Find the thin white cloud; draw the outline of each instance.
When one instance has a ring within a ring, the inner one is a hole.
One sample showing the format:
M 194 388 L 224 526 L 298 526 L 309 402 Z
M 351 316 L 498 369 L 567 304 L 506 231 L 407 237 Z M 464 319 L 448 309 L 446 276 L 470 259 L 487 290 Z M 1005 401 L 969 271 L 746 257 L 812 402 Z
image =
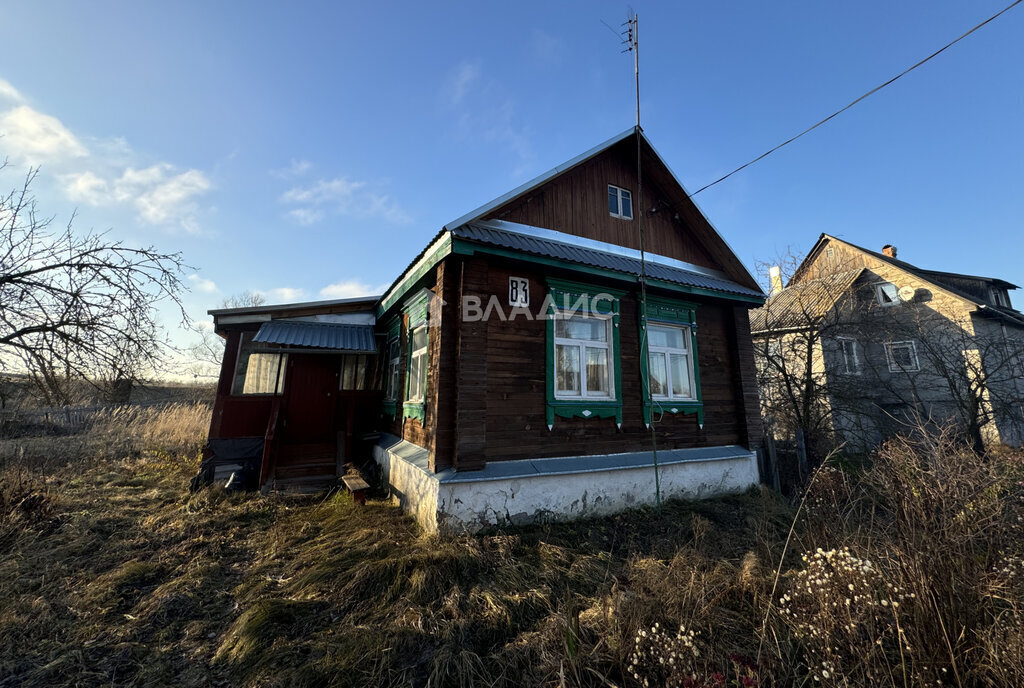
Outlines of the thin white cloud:
M 16 103 L 20 103 L 24 102 L 24 99 L 18 91 L 7 81 L 3 79 L 0 79 L 0 101 L 6 101 Z
M 445 90 L 448 95 L 449 101 L 452 106 L 461 103 L 467 93 L 474 84 L 479 81 L 482 71 L 479 62 L 474 62 L 464 61 L 457 66 L 449 76 Z
M 311 186 L 303 188 L 297 187 L 291 189 L 282 194 L 281 201 L 287 203 L 307 203 L 320 204 L 328 202 L 350 203 L 355 191 L 366 185 L 362 182 L 354 182 L 344 178 L 337 178 L 329 181 L 321 180 Z
M 7 157 L 16 164 L 44 165 L 44 172 L 55 177 L 69 200 L 93 206 L 124 206 L 133 209 L 139 222 L 195 233 L 199 231 L 199 198 L 213 187 L 205 172 L 195 169 L 182 170 L 166 162 L 140 164 L 140 157 L 122 137 L 87 138 L 88 146 L 56 117 L 26 106 L 24 97 L 7 81 L 0 79 L 0 157 Z
M 312 169 L 313 165 L 309 160 L 301 159 L 292 159 L 287 167 L 270 171 L 272 175 L 282 178 L 293 178 L 302 176 Z
M 564 51 L 564 45 L 561 40 L 537 28 L 532 31 L 530 43 L 530 53 L 535 60 L 543 64 L 550 65 L 557 65 L 561 64 Z
M 328 285 L 320 290 L 320 296 L 324 298 L 331 299 L 357 298 L 367 296 L 375 296 L 381 294 L 387 286 L 380 286 L 374 287 L 358 280 L 347 280 Z
M 13 160 L 33 165 L 38 165 L 44 162 L 59 161 L 88 156 L 88 150 L 57 118 L 37 111 L 26 105 L 20 105 L 0 114 L 0 147 Z
M 299 224 L 305 226 L 312 225 L 324 218 L 324 214 L 322 211 L 310 208 L 302 207 L 304 208 L 298 208 L 288 211 L 287 216 Z
M 280 287 L 262 291 L 256 291 L 255 293 L 263 295 L 268 299 L 269 303 L 285 303 L 298 301 L 305 297 L 305 292 L 302 288 L 284 287 Z
M 456 133 L 461 139 L 475 143 L 481 141 L 493 143 L 508 150 L 519 162 L 512 169 L 512 177 L 519 177 L 530 168 L 536 158 L 524 126 L 520 122 L 515 102 L 498 81 L 485 77 L 479 63 L 464 61 L 447 77 L 441 89 L 446 95 L 448 108 L 455 112 L 457 125 Z M 545 45 L 542 39 L 537 49 L 554 50 L 553 44 Z M 539 40 L 535 34 L 535 42 Z
M 197 274 L 190 274 L 187 279 L 196 290 L 202 292 L 210 294 L 217 293 L 219 290 L 215 282 L 211 280 L 202 277 Z
M 196 199 L 208 191 L 212 185 L 204 173 L 195 169 L 179 172 L 170 164 L 162 163 L 141 169 L 127 167 L 118 178 L 105 179 L 91 171 L 62 175 L 65 192 L 71 200 L 94 206 L 129 205 L 134 208 L 140 220 L 154 225 L 177 226 L 190 233 L 198 233 L 199 227 L 196 218 L 198 210 Z
M 344 176 L 328 180 L 321 179 L 309 185 L 293 187 L 282 194 L 279 199 L 282 204 L 298 206 L 287 211 L 286 216 L 301 225 L 311 225 L 325 218 L 328 212 L 350 217 L 364 219 L 378 219 L 395 224 L 408 224 L 411 220 L 410 216 L 398 206 L 396 202 L 388 196 L 370 191 L 366 182 L 350 180 Z

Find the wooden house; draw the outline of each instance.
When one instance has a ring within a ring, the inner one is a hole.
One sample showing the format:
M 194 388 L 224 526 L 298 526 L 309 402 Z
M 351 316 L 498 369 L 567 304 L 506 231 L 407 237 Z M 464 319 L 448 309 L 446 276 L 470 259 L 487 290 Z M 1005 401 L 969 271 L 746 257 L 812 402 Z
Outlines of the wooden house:
M 978 450 L 996 444 L 1020 445 L 1024 440 L 1024 314 L 1012 307 L 1008 292 L 1018 287 L 1001 279 L 921 268 L 898 257 L 896 247 L 887 245 L 877 252 L 823 233 L 785 286 L 776 283 L 766 305 L 751 312 L 757 357 L 764 372 L 760 388 L 770 406 L 781 378 L 772 372 L 788 367 L 788 380 L 798 381 L 799 393 L 819 406 L 806 415 L 818 418 L 833 441 L 843 443 L 849 449 L 867 451 L 891 435 L 915 432 L 918 426 L 951 429 L 969 439 Z
M 429 530 L 604 513 L 673 496 L 697 496 L 745 489 L 758 481 L 755 454 L 761 430 L 748 311 L 765 300 L 755 281 L 697 207 L 640 130 L 633 128 L 444 226 L 378 300 L 323 304 L 337 316 L 366 315 L 371 304 L 377 355 L 357 349 L 336 349 L 334 356 L 365 355 L 375 374 L 344 420 L 335 412 L 333 429 L 346 437 L 345 458 L 358 451 L 357 438 L 380 435 L 370 450 L 394 496 Z M 276 398 L 285 416 L 300 384 L 315 387 L 320 374 L 335 384 L 337 371 L 325 362 L 322 372 L 304 380 L 286 372 L 281 390 L 267 404 L 265 435 L 296 431 L 271 427 Z M 268 320 L 246 324 L 255 343 L 271 344 L 264 330 L 309 308 L 302 304 L 271 313 L 249 309 Z M 230 381 L 243 362 L 230 338 L 219 391 L 230 397 Z M 225 436 L 233 401 L 219 396 L 211 437 Z M 214 312 L 219 333 L 245 312 Z M 263 465 L 263 483 L 274 478 L 270 455 Z M 303 356 L 289 339 L 289 357 Z M 323 327 L 356 326 L 339 320 Z

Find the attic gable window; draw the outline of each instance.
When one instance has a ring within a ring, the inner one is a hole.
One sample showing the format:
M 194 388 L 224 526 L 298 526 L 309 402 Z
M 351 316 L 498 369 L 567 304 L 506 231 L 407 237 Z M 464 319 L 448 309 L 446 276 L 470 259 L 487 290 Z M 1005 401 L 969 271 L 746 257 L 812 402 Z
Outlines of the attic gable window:
M 995 288 L 991 289 L 993 304 L 999 307 L 1009 308 L 1010 306 L 1007 291 L 1003 289 Z
M 630 190 L 608 184 L 608 194 L 609 212 L 612 217 L 628 220 L 633 220 L 632 198 Z
M 899 304 L 898 288 L 893 284 L 889 282 L 880 282 L 875 285 L 876 298 L 879 304 L 884 307 L 894 306 Z

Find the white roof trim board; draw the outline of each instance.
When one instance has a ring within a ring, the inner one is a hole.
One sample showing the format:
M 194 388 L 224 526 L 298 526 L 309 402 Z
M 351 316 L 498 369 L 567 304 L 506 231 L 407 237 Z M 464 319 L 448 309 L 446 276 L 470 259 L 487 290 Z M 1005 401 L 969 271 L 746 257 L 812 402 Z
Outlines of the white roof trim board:
M 642 255 L 639 250 L 597 240 L 548 229 L 501 220 L 476 221 L 474 224 L 524 235 L 553 240 L 573 245 L 640 260 Z M 730 280 L 727 274 L 721 271 L 645 251 L 644 258 L 647 262 L 681 269 L 721 279 Z

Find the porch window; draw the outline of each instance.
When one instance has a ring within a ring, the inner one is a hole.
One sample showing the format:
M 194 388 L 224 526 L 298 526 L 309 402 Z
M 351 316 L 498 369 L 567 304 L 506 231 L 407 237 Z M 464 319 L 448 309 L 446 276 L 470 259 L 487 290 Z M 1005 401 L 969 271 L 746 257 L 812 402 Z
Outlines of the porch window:
M 342 356 L 341 367 L 339 378 L 339 389 L 353 391 L 363 390 L 367 389 L 368 371 L 370 356 L 363 354 L 346 354 Z
M 920 370 L 918 356 L 916 350 L 916 343 L 913 341 L 902 341 L 900 342 L 892 342 L 885 344 L 888 366 L 890 372 L 915 372 Z
M 657 400 L 695 400 L 695 389 L 693 383 L 693 360 L 690 354 L 690 328 L 685 326 L 652 325 L 648 326 L 649 372 L 649 382 L 652 397 Z
M 242 332 L 232 388 L 232 395 L 282 394 L 287 358 L 287 354 L 270 351 L 255 351 L 253 341 L 254 332 Z
M 406 400 L 410 403 L 422 404 L 425 396 L 426 378 L 428 355 L 428 331 L 425 324 L 421 324 L 411 330 L 410 336 L 409 380 Z

